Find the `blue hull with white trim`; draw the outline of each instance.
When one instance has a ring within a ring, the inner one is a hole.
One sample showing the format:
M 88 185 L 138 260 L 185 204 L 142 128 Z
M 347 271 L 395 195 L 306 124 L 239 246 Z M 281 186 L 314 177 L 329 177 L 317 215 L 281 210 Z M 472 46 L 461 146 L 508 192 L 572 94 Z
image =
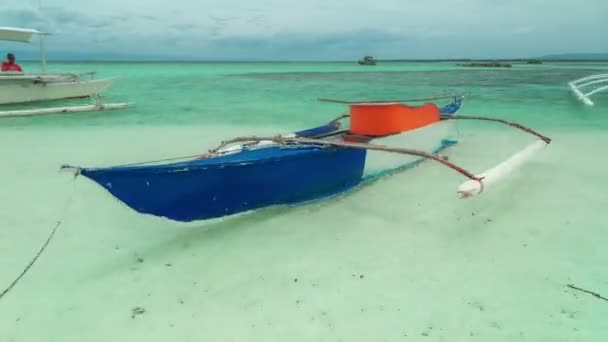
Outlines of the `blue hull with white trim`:
M 183 222 L 216 218 L 275 205 L 289 205 L 327 197 L 348 191 L 367 179 L 379 176 L 385 172 L 405 167 L 419 162 L 424 158 L 398 158 L 382 160 L 371 158 L 381 152 L 357 148 L 308 144 L 278 144 L 266 141 L 253 144 L 240 144 L 235 147 L 221 149 L 214 156 L 194 158 L 184 161 L 161 164 L 136 164 L 104 168 L 85 168 L 66 166 L 97 183 L 129 207 L 140 213 L 153 215 Z M 293 137 L 300 137 L 341 141 L 347 132 L 340 130 L 340 125 L 337 121 L 329 124 L 294 133 Z M 444 131 L 438 131 L 437 136 L 429 135 L 424 149 L 429 153 L 437 153 L 455 142 L 448 139 Z M 441 108 L 442 115 L 452 115 L 461 107 L 462 98 L 457 98 L 453 102 Z M 359 137 L 365 143 L 377 140 L 396 138 L 392 137 Z M 371 160 L 382 167 L 372 168 Z

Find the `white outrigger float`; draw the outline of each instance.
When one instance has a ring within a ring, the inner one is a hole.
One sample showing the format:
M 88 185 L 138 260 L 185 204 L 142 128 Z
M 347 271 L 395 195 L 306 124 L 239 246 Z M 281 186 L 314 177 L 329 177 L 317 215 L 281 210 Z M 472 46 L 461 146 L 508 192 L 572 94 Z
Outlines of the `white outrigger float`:
M 603 91 L 608 91 L 608 74 L 597 74 L 582 78 L 569 82 L 569 86 L 572 91 L 577 97 L 580 100 L 585 104 L 589 106 L 593 106 L 594 102 L 589 98 L 593 95 Z M 582 88 L 591 89 L 590 91 Z
M 93 99 L 93 104 L 70 106 L 12 110 L 0 110 L 0 118 L 5 117 L 27 116 L 60 113 L 69 113 L 108 110 L 127 108 L 131 103 L 118 103 L 102 104 L 99 99 L 101 93 L 108 88 L 117 77 L 98 79 L 93 78 L 94 72 L 80 73 L 49 73 L 45 72 L 46 60 L 44 46 L 44 37 L 49 34 L 36 29 L 8 27 L 0 27 L 0 41 L 9 41 L 30 43 L 32 36 L 36 35 L 40 37 L 41 73 L 7 72 L 0 72 L 0 106 L 33 103 L 60 100 L 84 98 L 89 98 Z

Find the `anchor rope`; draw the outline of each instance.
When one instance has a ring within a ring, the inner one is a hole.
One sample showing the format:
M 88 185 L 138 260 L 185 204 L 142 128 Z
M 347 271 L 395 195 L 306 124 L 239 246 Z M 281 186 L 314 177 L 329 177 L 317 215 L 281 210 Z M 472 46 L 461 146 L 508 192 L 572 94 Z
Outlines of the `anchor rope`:
M 56 223 L 47 239 L 40 249 L 29 263 L 17 277 L 13 280 L 11 284 L 0 293 L 0 300 L 12 290 L 17 284 L 25 275 L 34 264 L 44 251 L 47 247 L 55 235 L 56 232 L 62 223 L 65 216 L 72 202 L 74 196 L 75 190 L 75 179 L 74 179 L 72 192 L 66 201 L 64 207 L 63 212 L 59 219 Z

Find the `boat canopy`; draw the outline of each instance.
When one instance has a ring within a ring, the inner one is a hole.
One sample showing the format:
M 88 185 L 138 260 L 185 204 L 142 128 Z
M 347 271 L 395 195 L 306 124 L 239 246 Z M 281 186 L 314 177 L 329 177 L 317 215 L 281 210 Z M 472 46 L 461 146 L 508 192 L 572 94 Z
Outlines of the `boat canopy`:
M 4 27 L 0 27 L 0 41 L 11 41 L 24 42 L 29 43 L 31 39 L 32 35 L 45 35 L 47 34 L 36 29 L 26 28 Z

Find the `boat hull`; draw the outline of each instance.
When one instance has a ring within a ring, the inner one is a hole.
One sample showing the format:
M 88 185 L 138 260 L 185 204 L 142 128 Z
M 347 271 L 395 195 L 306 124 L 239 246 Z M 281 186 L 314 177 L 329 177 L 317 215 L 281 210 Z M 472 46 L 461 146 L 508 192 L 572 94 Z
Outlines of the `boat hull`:
M 42 82 L 29 79 L 12 79 L 3 78 L 0 82 L 0 104 L 14 104 L 77 98 L 91 97 L 91 95 L 100 93 L 109 87 L 114 79 L 102 79 L 82 81 L 64 81 Z
M 294 148 L 269 147 L 264 149 L 244 152 L 212 160 L 207 160 L 158 166 L 108 168 L 104 169 L 82 169 L 81 174 L 93 180 L 135 211 L 184 222 L 214 218 L 238 213 L 278 204 L 292 204 L 329 196 L 346 191 L 361 182 L 365 161 L 366 151 L 361 149 L 308 147 Z

